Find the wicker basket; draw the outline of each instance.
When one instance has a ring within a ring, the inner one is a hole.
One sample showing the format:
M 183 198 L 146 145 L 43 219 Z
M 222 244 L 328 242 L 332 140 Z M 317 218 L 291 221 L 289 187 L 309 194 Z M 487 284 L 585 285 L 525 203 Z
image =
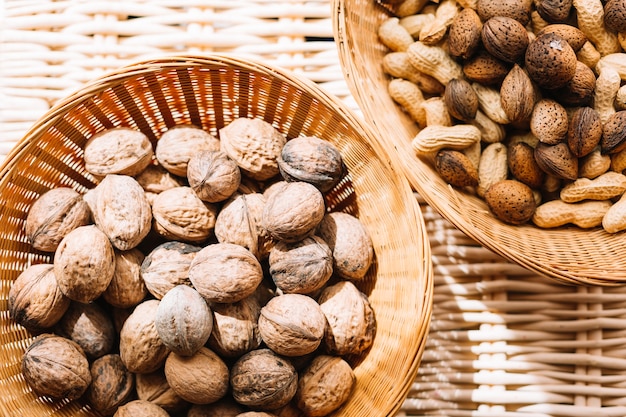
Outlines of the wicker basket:
M 527 268 L 565 283 L 580 284 L 607 285 L 626 283 L 626 257 L 622 256 L 626 241 L 626 233 L 610 234 L 598 228 L 591 230 L 583 230 L 574 226 L 555 229 L 540 229 L 532 225 L 512 226 L 499 221 L 491 214 L 483 200 L 446 184 L 428 162 L 416 157 L 411 147 L 411 141 L 419 130 L 416 124 L 392 100 L 387 92 L 387 86 L 390 79 L 383 71 L 381 61 L 388 50 L 377 38 L 379 24 L 390 16 L 387 8 L 380 6 L 376 0 L 333 0 L 333 21 L 340 58 L 348 84 L 366 119 L 370 120 L 379 134 L 389 145 L 397 148 L 404 171 L 411 184 L 428 203 L 459 229 L 489 249 Z
M 2 308 L 0 319 L 0 407 L 6 409 L 6 415 L 41 416 L 95 416 L 82 402 L 59 402 L 37 397 L 28 389 L 20 372 L 21 355 L 32 339 L 32 335 L 9 319 L 6 300 L 12 282 L 28 264 L 51 261 L 49 254 L 31 251 L 22 231 L 30 204 L 42 193 L 55 186 L 69 186 L 83 193 L 97 182 L 84 168 L 81 149 L 90 135 L 114 126 L 127 126 L 139 129 L 155 142 L 164 130 L 177 123 L 193 123 L 215 133 L 235 117 L 252 117 L 264 119 L 290 138 L 300 135 L 318 135 L 339 147 L 349 172 L 328 196 L 327 205 L 331 211 L 345 211 L 358 215 L 370 232 L 374 243 L 376 261 L 360 288 L 370 296 L 377 316 L 378 330 L 373 347 L 366 355 L 349 359 L 355 367 L 358 383 L 352 397 L 336 416 L 392 415 L 399 409 L 416 374 L 423 350 L 432 307 L 432 275 L 430 250 L 421 213 L 408 183 L 391 162 L 395 157 L 383 148 L 368 128 L 339 100 L 325 93 L 310 81 L 301 79 L 290 72 L 244 59 L 224 55 L 188 56 L 165 57 L 125 67 L 89 83 L 57 104 L 38 121 L 7 157 L 0 171 L 0 223 L 3 232 L 0 239 Z

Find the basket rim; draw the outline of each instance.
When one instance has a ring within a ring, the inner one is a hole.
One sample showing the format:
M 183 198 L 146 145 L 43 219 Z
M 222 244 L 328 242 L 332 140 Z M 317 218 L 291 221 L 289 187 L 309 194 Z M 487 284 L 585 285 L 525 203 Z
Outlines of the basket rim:
M 336 111 L 357 134 L 366 141 L 384 165 L 394 174 L 399 186 L 394 192 L 398 192 L 405 203 L 407 216 L 413 221 L 418 222 L 414 226 L 418 231 L 422 231 L 419 236 L 415 236 L 415 243 L 419 250 L 419 255 L 423 257 L 419 263 L 421 277 L 419 300 L 415 300 L 415 305 L 421 305 L 419 328 L 410 328 L 414 339 L 421 342 L 406 360 L 409 365 L 406 373 L 396 382 L 403 388 L 397 393 L 400 397 L 387 399 L 391 415 L 399 410 L 417 373 L 426 344 L 426 339 L 432 315 L 434 276 L 430 245 L 423 216 L 408 181 L 397 164 L 398 158 L 393 154 L 394 150 L 388 150 L 378 140 L 373 130 L 352 111 L 343 101 L 327 92 L 314 82 L 285 69 L 278 68 L 260 61 L 224 53 L 208 53 L 204 54 L 165 54 L 161 57 L 138 61 L 110 72 L 89 82 L 54 105 L 30 128 L 6 157 L 0 166 L 0 188 L 9 179 L 21 155 L 28 152 L 31 146 L 60 118 L 70 109 L 88 97 L 107 89 L 110 83 L 169 67 L 175 68 L 196 66 L 200 67 L 210 64 L 250 69 L 263 74 L 267 74 L 314 94 L 321 103 Z

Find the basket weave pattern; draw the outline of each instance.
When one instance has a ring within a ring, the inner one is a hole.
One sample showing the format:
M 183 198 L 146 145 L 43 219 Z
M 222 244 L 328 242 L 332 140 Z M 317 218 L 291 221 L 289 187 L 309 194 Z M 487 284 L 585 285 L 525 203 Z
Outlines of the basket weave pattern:
M 65 186 L 84 192 L 98 182 L 84 168 L 82 149 L 90 136 L 109 128 L 123 126 L 140 130 L 155 142 L 163 132 L 175 125 L 193 123 L 219 137 L 219 130 L 238 117 L 262 118 L 289 138 L 305 135 L 323 138 L 339 149 L 349 173 L 327 195 L 327 208 L 332 211 L 345 211 L 358 215 L 372 237 L 376 259 L 366 278 L 357 284 L 369 297 L 376 314 L 378 330 L 373 346 L 367 354 L 348 359 L 355 368 L 358 385 L 350 400 L 335 416 L 364 415 L 371 412 L 381 415 L 393 414 L 399 408 L 417 372 L 432 309 L 432 275 L 430 250 L 421 213 L 407 182 L 390 163 L 391 157 L 357 118 L 339 100 L 324 93 L 311 82 L 294 78 L 293 74 L 247 60 L 223 55 L 197 56 L 185 55 L 144 62 L 121 69 L 85 85 L 81 90 L 61 101 L 40 119 L 7 157 L 0 171 L 0 254 L 3 309 L 0 313 L 0 353 L 3 365 L 0 369 L 0 402 L 14 415 L 55 415 L 64 416 L 93 415 L 80 403 L 53 402 L 48 406 L 28 389 L 20 372 L 21 355 L 32 338 L 28 332 L 13 323 L 8 316 L 6 302 L 11 283 L 28 264 L 51 261 L 51 255 L 34 251 L 27 242 L 23 229 L 29 207 L 38 196 L 52 187 Z M 60 407 L 59 414 L 47 414 Z

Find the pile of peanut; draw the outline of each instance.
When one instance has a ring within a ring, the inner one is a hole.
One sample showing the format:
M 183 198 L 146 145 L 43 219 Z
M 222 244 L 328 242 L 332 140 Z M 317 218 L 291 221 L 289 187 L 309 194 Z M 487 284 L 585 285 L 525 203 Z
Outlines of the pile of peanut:
M 52 255 L 52 262 L 29 265 L 15 280 L 9 292 L 8 308 L 11 318 L 36 336 L 23 355 L 21 367 L 25 381 L 37 395 L 64 400 L 82 400 L 101 415 L 120 417 L 165 416 L 324 416 L 338 409 L 349 399 L 357 379 L 346 357 L 363 355 L 373 343 L 377 323 L 367 295 L 358 289 L 374 261 L 374 247 L 365 226 L 355 215 L 327 210 L 325 195 L 342 181 L 347 173 L 339 150 L 329 142 L 311 135 L 288 139 L 272 125 L 260 119 L 238 118 L 219 130 L 219 138 L 193 125 L 176 125 L 165 131 L 154 145 L 138 130 L 118 126 L 91 136 L 84 149 L 85 167 L 98 183 L 84 195 L 66 187 L 52 188 L 34 200 L 25 222 L 25 234 L 33 249 Z
M 552 228 L 570 224 L 583 228 L 601 227 L 611 234 L 626 229 L 626 74 L 626 0 L 440 0 L 402 0 L 387 3 L 395 13 L 382 22 L 378 31 L 379 39 L 389 50 L 382 63 L 383 69 L 391 78 L 387 90 L 393 99 L 421 128 L 411 143 L 417 156 L 431 163 L 447 183 L 483 198 L 492 214 L 508 224 L 532 223 L 541 228 Z

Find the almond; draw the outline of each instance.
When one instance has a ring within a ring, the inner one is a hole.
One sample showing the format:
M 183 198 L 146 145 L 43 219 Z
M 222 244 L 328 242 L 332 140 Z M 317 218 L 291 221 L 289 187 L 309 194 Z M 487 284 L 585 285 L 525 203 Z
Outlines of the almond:
M 526 122 L 530 119 L 536 100 L 535 90 L 532 82 L 527 74 L 519 65 L 515 64 L 503 81 L 500 90 L 500 96 L 502 108 L 510 121 L 514 124 Z
M 606 121 L 603 126 L 602 132 L 601 147 L 603 153 L 608 154 L 614 154 L 626 149 L 626 110 L 622 110 L 611 115 Z
M 537 205 L 531 188 L 519 181 L 506 179 L 495 183 L 485 192 L 485 200 L 491 212 L 499 219 L 506 223 L 519 225 L 528 222 L 532 217 L 536 209 Z
M 476 92 L 468 81 L 461 79 L 453 79 L 446 85 L 443 98 L 445 104 L 451 116 L 457 119 L 465 122 L 469 122 L 474 119 L 478 110 L 479 101 Z
M 478 171 L 470 159 L 460 151 L 445 149 L 438 152 L 435 159 L 435 166 L 438 173 L 448 184 L 459 187 L 474 186 L 478 185 Z
M 541 187 L 545 174 L 536 161 L 534 155 L 534 149 L 528 144 L 524 142 L 518 142 L 509 146 L 507 152 L 507 160 L 510 171 L 514 178 L 534 189 L 537 189 Z
M 564 86 L 553 91 L 553 97 L 563 104 L 570 106 L 584 106 L 589 104 L 594 95 L 596 84 L 596 78 L 594 72 L 585 64 L 577 60 L 576 66 L 576 70 L 573 78 L 564 85 Z
M 554 89 L 562 87 L 573 78 L 576 72 L 577 57 L 573 49 L 565 39 L 555 33 L 548 32 L 541 35 L 536 38 L 531 42 L 526 50 L 525 59 L 525 67 L 530 77 L 534 81 L 541 87 L 548 89 Z
M 575 180 L 578 176 L 578 159 L 573 155 L 566 142 L 561 142 L 555 145 L 550 145 L 539 142 L 535 148 L 534 154 L 537 162 L 541 169 L 547 174 L 557 178 L 569 180 Z
M 550 145 L 554 145 L 562 141 L 566 136 L 568 128 L 568 116 L 565 108 L 555 100 L 549 99 L 540 99 L 537 103 L 532 112 L 530 123 L 531 132 L 542 142 Z
M 525 27 L 530 21 L 530 17 L 533 0 L 500 0 L 496 1 L 492 0 L 477 0 L 476 5 L 476 10 L 478 14 L 483 21 L 486 21 L 495 16 L 505 16 L 517 20 Z
M 498 59 L 487 52 L 483 50 L 480 50 L 463 65 L 463 73 L 468 80 L 484 85 L 497 85 L 501 83 L 510 70 L 510 65 Z
M 480 44 L 482 28 L 482 23 L 478 15 L 473 9 L 465 8 L 456 15 L 449 28 L 448 37 L 448 46 L 450 55 L 466 59 L 472 56 Z
M 535 34 L 539 36 L 545 33 L 555 33 L 565 39 L 570 45 L 575 52 L 579 51 L 588 39 L 584 33 L 578 28 L 574 26 L 567 24 L 561 24 L 558 23 L 554 24 L 550 24 L 546 26 Z
M 487 51 L 497 58 L 506 62 L 515 62 L 523 57 L 529 44 L 529 38 L 528 33 L 524 26 L 517 20 L 504 16 L 496 16 L 491 18 L 484 23 L 481 38 L 484 46 Z
M 574 112 L 569 123 L 567 134 L 567 142 L 570 149 L 575 156 L 580 158 L 592 152 L 599 143 L 602 136 L 602 126 L 598 112 L 590 107 L 581 107 Z
M 604 23 L 607 29 L 611 31 L 621 33 L 626 32 L 626 1 L 622 0 L 609 0 L 604 7 Z
M 563 22 L 568 19 L 573 4 L 572 0 L 536 0 L 535 3 L 536 10 L 540 17 L 551 23 L 559 22 Z

